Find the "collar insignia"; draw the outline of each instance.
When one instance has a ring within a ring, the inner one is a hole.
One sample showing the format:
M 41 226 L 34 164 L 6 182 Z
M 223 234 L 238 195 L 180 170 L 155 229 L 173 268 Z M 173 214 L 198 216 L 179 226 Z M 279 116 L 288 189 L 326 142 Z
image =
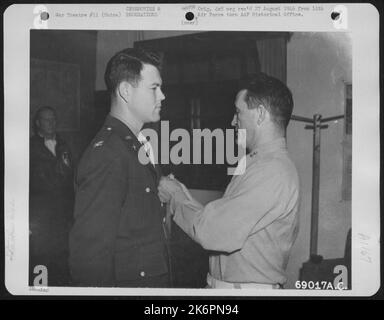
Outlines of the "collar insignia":
M 99 141 L 94 144 L 94 148 L 99 147 L 103 145 L 104 141 Z

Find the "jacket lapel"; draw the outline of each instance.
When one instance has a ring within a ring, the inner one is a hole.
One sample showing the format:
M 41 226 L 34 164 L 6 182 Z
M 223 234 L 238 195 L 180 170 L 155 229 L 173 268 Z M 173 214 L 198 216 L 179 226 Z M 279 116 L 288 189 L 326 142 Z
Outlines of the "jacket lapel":
M 42 151 L 45 156 L 51 158 L 56 158 L 54 154 L 50 151 L 46 145 L 45 146 L 44 138 L 43 138 L 39 136 L 36 137 L 39 139 L 39 143 Z M 57 146 L 56 144 L 56 146 L 55 149 Z

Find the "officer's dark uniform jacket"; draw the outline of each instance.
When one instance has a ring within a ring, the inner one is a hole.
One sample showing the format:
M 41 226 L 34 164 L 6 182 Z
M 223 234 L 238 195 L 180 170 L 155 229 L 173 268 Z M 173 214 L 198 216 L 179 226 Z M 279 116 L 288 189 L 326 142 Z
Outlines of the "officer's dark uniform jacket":
M 164 212 L 158 196 L 158 184 L 160 177 L 160 171 L 158 166 L 154 167 L 151 163 L 144 165 L 139 162 L 138 153 L 141 145 L 135 136 L 124 123 L 108 115 L 104 125 L 85 152 L 78 167 L 76 179 L 75 222 L 70 234 L 70 265 L 72 278 L 75 284 L 86 286 L 113 286 L 120 281 L 133 281 L 138 280 L 142 277 L 153 277 L 163 275 L 168 272 L 165 239 L 163 224 Z

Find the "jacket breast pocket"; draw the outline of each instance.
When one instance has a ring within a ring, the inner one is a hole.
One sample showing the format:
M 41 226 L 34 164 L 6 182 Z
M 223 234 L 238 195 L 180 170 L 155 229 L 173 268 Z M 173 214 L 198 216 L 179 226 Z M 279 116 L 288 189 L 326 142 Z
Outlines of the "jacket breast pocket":
M 157 195 L 157 190 L 154 190 L 153 184 L 145 184 L 145 181 L 139 181 L 131 179 L 129 181 L 129 191 L 124 202 L 121 215 L 120 226 L 120 234 L 124 234 L 127 232 L 137 230 L 137 231 L 142 230 L 144 233 L 147 228 L 152 229 L 154 224 L 158 224 L 159 217 L 157 213 L 160 202 Z

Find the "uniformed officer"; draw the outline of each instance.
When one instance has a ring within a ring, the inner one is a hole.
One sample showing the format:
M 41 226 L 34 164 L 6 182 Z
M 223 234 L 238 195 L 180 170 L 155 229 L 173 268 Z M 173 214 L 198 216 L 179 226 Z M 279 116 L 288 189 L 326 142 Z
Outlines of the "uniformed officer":
M 235 128 L 244 130 L 246 134 L 238 134 L 237 143 L 249 149 L 249 154 L 238 163 L 239 175 L 234 175 L 222 198 L 213 201 L 205 206 L 194 200 L 185 187 L 174 178 L 162 178 L 159 189 L 160 196 L 163 201 L 170 201 L 170 207 L 175 223 L 181 228 L 194 240 L 210 252 L 209 265 L 209 272 L 207 276 L 207 283 L 209 288 L 239 288 L 280 289 L 287 281 L 286 269 L 291 249 L 298 233 L 299 177 L 295 166 L 288 153 L 286 142 L 286 132 L 293 108 L 292 94 L 288 87 L 279 80 L 260 72 L 241 83 L 241 89 L 236 96 L 235 105 L 236 111 L 232 123 Z
M 142 137 L 140 131 L 144 123 L 156 122 L 160 120 L 161 101 L 166 99 L 161 89 L 160 62 L 156 55 L 136 49 L 125 49 L 112 57 L 107 66 L 105 74 L 106 85 L 111 95 L 111 110 L 103 126 L 84 153 L 78 167 L 76 178 L 75 222 L 70 234 L 70 266 L 72 278 L 75 285 L 82 286 L 125 287 L 168 287 L 168 277 L 167 254 L 163 223 L 162 205 L 157 194 L 157 189 L 160 176 L 159 166 L 152 161 L 145 165 L 139 160 L 138 153 L 142 146 L 138 138 Z

